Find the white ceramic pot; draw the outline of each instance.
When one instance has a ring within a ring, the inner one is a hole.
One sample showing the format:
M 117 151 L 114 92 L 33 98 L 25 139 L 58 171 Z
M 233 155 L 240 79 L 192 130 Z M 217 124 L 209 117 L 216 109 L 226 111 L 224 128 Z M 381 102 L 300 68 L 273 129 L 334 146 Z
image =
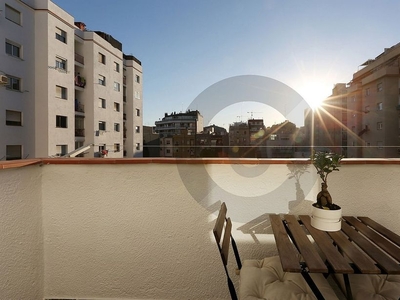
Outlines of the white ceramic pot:
M 328 210 L 317 208 L 313 206 L 312 208 L 311 223 L 312 226 L 317 229 L 325 231 L 339 231 L 341 228 L 341 223 L 342 209 L 334 210 Z

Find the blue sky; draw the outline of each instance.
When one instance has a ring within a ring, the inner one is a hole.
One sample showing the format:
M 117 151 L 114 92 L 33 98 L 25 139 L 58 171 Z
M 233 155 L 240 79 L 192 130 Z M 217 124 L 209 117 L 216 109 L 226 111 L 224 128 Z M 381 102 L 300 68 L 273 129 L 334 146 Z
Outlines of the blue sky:
M 231 77 L 245 75 L 260 75 L 280 81 L 295 90 L 308 102 L 323 99 L 330 95 L 334 83 L 349 82 L 361 63 L 382 53 L 384 48 L 388 48 L 400 42 L 400 35 L 397 30 L 400 26 L 400 1 L 394 0 L 373 1 L 369 0 L 338 1 L 316 0 L 248 0 L 106 0 L 52 0 L 58 5 L 73 16 L 75 20 L 84 22 L 89 30 L 100 30 L 110 34 L 122 43 L 124 53 L 133 55 L 142 61 L 144 93 L 144 125 L 152 125 L 167 113 L 185 111 L 196 97 L 213 84 Z M 252 114 L 254 118 L 262 117 L 267 125 L 279 122 L 286 118 L 264 104 L 249 102 L 242 102 L 228 107 L 211 120 L 205 118 L 205 126 L 210 122 L 223 126 L 240 120 L 246 121 Z M 304 111 L 299 107 L 297 119 L 290 120 L 300 125 Z

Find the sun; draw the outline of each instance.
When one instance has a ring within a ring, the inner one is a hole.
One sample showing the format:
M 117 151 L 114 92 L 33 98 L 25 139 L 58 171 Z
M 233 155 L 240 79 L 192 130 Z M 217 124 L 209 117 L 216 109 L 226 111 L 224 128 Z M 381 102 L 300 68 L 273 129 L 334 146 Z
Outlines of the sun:
M 315 80 L 313 81 L 304 82 L 298 89 L 299 94 L 300 94 L 312 109 L 318 108 L 326 98 L 328 98 L 332 91 L 332 84 L 322 81 Z

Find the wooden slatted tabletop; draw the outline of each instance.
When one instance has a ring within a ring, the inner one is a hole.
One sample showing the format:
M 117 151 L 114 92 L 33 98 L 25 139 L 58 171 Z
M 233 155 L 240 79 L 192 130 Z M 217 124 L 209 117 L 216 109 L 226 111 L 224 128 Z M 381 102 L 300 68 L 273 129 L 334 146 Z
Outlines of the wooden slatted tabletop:
M 316 229 L 311 226 L 310 216 L 302 215 L 297 217 L 292 215 L 269 215 L 279 254 L 281 258 L 283 270 L 289 272 L 302 272 L 299 260 L 299 254 L 303 259 L 309 273 L 328 273 L 347 274 L 351 273 L 374 274 L 400 274 L 400 236 L 367 217 L 357 217 L 347 216 L 343 217 L 341 230 L 336 232 L 327 232 Z M 315 245 L 310 241 L 311 236 L 314 241 Z M 315 246 L 319 248 L 318 252 Z

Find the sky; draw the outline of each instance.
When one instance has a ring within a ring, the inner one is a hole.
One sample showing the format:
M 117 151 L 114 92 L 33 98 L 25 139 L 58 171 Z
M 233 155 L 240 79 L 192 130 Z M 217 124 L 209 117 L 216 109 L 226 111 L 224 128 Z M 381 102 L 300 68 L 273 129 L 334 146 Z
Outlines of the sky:
M 204 125 L 214 124 L 225 127 L 232 123 L 250 118 L 263 118 L 267 127 L 288 119 L 302 127 L 305 108 L 328 97 L 335 83 L 348 83 L 362 63 L 381 54 L 384 50 L 400 42 L 400 17 L 400 0 L 354 0 L 350 1 L 334 0 L 175 0 L 51 0 L 73 16 L 75 20 L 84 22 L 89 30 L 105 31 L 121 42 L 124 54 L 132 54 L 142 62 L 143 72 L 143 125 L 152 126 L 167 113 L 186 111 L 200 94 L 209 88 L 230 78 L 241 76 L 256 75 L 279 81 L 299 94 L 305 100 L 302 106 L 295 107 L 290 115 L 285 111 L 278 111 L 266 101 L 262 103 L 253 99 L 234 100 L 225 104 L 226 108 L 210 116 L 207 111 L 200 111 L 204 117 Z

